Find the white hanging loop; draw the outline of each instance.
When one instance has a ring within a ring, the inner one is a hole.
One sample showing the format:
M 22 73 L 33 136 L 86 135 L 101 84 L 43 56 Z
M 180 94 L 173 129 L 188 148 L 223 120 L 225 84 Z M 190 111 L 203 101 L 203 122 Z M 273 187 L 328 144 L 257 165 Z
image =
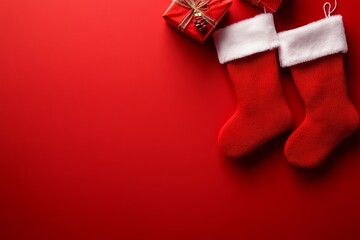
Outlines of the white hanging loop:
M 326 18 L 329 18 L 334 11 L 336 10 L 338 5 L 337 0 L 335 0 L 335 5 L 333 9 L 331 9 L 332 7 L 331 3 L 327 2 L 323 5 L 323 10 Z
M 267 14 L 267 11 L 265 5 L 264 7 L 263 10 L 264 8 L 264 13 Z

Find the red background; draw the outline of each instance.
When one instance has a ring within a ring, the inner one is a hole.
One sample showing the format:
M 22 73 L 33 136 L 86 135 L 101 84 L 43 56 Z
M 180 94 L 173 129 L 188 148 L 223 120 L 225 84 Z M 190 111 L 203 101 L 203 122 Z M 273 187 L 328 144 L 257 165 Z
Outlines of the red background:
M 292 130 L 275 139 L 241 161 L 228 159 L 220 151 L 217 145 L 217 135 L 220 128 L 232 114 L 236 106 L 235 98 L 225 67 L 220 65 L 211 39 L 202 45 L 190 39 L 166 24 L 161 17 L 171 0 L 146 1 L 92 0 L 1 0 L 0 8 L 0 239 L 233 239 L 360 239 L 360 136 L 359 131 L 340 144 L 324 164 L 314 170 L 300 170 L 289 165 L 283 155 L 283 147 L 287 137 L 303 118 L 304 110 L 288 70 L 280 70 L 286 96 L 295 116 Z M 338 13 L 343 14 L 350 52 L 344 56 L 350 96 L 360 111 L 360 65 L 359 1 L 339 0 Z M 285 0 L 275 18 L 278 31 L 294 28 L 324 17 L 322 10 L 323 0 Z M 221 25 L 252 17 L 261 12 L 244 1 L 235 0 L 230 12 Z

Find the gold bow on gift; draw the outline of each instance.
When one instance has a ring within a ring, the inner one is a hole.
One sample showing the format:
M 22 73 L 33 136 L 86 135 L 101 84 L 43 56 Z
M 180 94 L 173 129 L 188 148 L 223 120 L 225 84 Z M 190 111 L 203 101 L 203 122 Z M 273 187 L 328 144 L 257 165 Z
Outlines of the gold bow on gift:
M 208 3 L 212 0 L 204 0 L 200 1 L 194 0 L 172 0 L 173 2 L 178 4 L 186 8 L 190 9 L 190 10 L 189 14 L 187 14 L 179 25 L 179 29 L 183 31 L 185 30 L 185 29 L 191 21 L 194 16 L 197 17 L 201 17 L 214 28 L 215 28 L 216 24 L 216 21 L 211 18 L 203 12 L 208 10 Z

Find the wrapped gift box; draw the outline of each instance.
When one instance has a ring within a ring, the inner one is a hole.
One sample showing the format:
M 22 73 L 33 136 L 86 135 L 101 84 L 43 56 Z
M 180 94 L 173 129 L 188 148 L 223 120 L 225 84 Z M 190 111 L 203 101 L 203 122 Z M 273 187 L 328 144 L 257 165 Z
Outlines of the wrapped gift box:
M 212 32 L 215 28 L 219 22 L 228 11 L 232 3 L 232 0 L 173 0 L 170 6 L 165 12 L 163 16 L 167 23 L 177 28 L 184 33 L 202 43 L 203 43 Z
M 277 11 L 282 2 L 282 0 L 245 0 L 252 4 L 261 8 L 266 8 L 266 10 L 273 13 Z

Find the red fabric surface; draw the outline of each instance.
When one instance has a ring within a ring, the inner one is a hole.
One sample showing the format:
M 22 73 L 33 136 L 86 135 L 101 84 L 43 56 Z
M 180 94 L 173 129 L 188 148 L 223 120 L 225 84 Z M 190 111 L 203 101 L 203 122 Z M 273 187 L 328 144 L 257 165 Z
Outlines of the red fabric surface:
M 306 115 L 304 121 L 289 138 L 285 146 L 285 155 L 288 161 L 298 166 L 305 167 L 313 167 L 318 165 L 328 157 L 331 152 L 339 142 L 349 136 L 358 128 L 359 122 L 359 116 L 348 96 L 343 64 L 343 58 L 342 53 L 328 56 L 291 67 L 291 71 L 295 84 L 304 103 L 306 111 Z
M 236 111 L 220 130 L 219 137 L 219 144 L 225 154 L 231 157 L 240 158 L 245 156 L 257 148 L 289 128 L 292 120 L 292 116 L 284 98 L 278 69 L 277 54 L 276 50 L 271 50 L 228 62 L 226 65 L 232 82 L 238 103 Z
M 150 1 L 80 0 L 13 0 L 0 2 L 0 239 L 47 239 L 288 239 L 359 239 L 360 205 L 360 136 L 359 131 L 340 144 L 322 165 L 311 171 L 298 170 L 287 163 L 283 152 L 286 139 L 304 118 L 304 109 L 288 69 L 280 69 L 285 96 L 295 117 L 292 129 L 251 154 L 244 163 L 229 159 L 222 154 L 217 144 L 217 136 L 221 127 L 236 109 L 236 100 L 226 68 L 218 63 L 215 49 L 211 40 L 202 45 L 164 23 L 162 15 L 169 5 L 169 0 Z M 350 50 L 344 57 L 349 94 L 357 110 L 360 110 L 360 56 L 358 15 L 359 1 L 339 0 L 338 15 L 342 13 Z M 274 18 L 278 31 L 297 27 L 324 17 L 321 0 L 284 0 Z M 251 17 L 262 11 L 243 1 L 235 0 L 229 14 L 222 25 Z
M 163 16 L 166 21 L 171 25 L 176 28 L 180 30 L 179 27 L 184 20 L 193 10 L 180 5 L 181 4 L 171 2 L 171 4 L 165 12 Z M 230 8 L 232 4 L 232 0 L 211 0 L 206 6 L 204 12 L 205 15 L 215 21 L 216 24 L 218 24 Z M 181 30 L 187 35 L 193 38 L 202 43 L 210 36 L 214 29 L 210 24 L 205 32 L 201 32 L 196 28 L 195 23 L 195 17 L 192 17 L 191 20 L 184 30 Z

